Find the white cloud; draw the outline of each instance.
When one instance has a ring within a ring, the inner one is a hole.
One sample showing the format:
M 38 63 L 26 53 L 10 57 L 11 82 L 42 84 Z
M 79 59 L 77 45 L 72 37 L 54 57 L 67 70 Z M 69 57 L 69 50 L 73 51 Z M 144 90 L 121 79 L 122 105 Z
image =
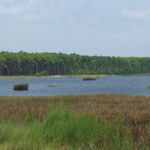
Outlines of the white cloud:
M 21 17 L 21 19 L 25 21 L 46 21 L 50 20 L 53 21 L 58 20 L 61 16 L 62 15 L 57 12 L 49 11 L 41 11 L 43 12 L 37 12 L 39 13 L 35 12 L 24 13 Z
M 20 13 L 26 9 L 20 6 L 6 7 L 2 5 L 0 5 L 0 14 L 5 15 L 15 15 Z
M 123 32 L 118 33 L 114 34 L 114 38 L 121 41 L 125 42 L 129 41 L 129 37 Z
M 134 33 L 137 34 L 142 34 L 144 31 L 145 30 L 141 27 L 135 27 L 133 30 Z
M 150 18 L 150 12 L 147 10 L 134 10 L 136 11 L 132 10 L 124 10 L 123 12 L 122 10 L 122 15 L 127 18 L 136 19 L 145 19 Z
M 94 18 L 90 18 L 89 21 L 90 24 L 94 24 L 94 25 L 99 23 L 100 22 L 100 18 L 98 17 L 92 17 Z
M 2 16 L 6 18 L 8 17 L 6 16 L 13 16 L 18 19 L 20 19 L 24 21 L 46 21 L 48 20 L 53 21 L 57 20 L 61 17 L 61 13 L 53 8 L 54 7 L 49 7 L 47 3 L 45 2 L 49 2 L 47 0 L 43 2 L 43 0 L 30 0 L 22 1 L 18 2 L 14 0 L 0 0 L 0 17 Z M 3 2 L 7 2 L 7 4 L 5 3 Z
M 4 3 L 5 4 L 13 4 L 14 2 L 14 0 L 0 0 L 0 4 Z
M 20 3 L 14 0 L 0 0 L 0 15 L 12 15 L 10 16 L 14 15 L 16 16 L 18 14 L 23 13 L 21 12 L 26 11 L 31 8 L 28 7 L 32 4 L 30 4 L 32 0 L 28 1 L 26 2 L 28 3 L 20 2 Z
M 24 20 L 30 21 L 41 20 L 43 17 L 43 15 L 35 13 L 26 13 L 28 14 L 24 14 L 21 19 Z

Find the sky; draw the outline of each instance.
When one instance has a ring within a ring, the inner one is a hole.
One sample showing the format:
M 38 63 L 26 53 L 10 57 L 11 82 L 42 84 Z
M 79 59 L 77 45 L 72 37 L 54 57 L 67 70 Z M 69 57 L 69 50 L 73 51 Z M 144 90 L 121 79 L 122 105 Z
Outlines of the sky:
M 0 0 L 0 51 L 8 51 L 17 52 L 21 50 L 28 52 L 59 52 L 68 54 L 75 53 L 82 55 L 114 56 L 121 56 L 125 57 L 129 56 L 144 57 L 150 57 L 150 0 Z

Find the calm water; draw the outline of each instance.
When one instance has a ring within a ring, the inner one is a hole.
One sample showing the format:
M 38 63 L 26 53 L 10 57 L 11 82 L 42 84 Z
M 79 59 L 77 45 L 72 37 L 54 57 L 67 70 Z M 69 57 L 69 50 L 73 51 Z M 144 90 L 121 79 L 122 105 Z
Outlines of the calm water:
M 70 95 L 89 94 L 99 94 L 103 93 L 108 94 L 112 93 L 117 94 L 140 95 L 146 95 L 146 96 L 150 95 L 150 89 L 146 89 L 147 86 L 150 85 L 150 76 L 139 76 L 135 77 L 103 77 L 96 80 L 90 81 L 83 81 L 82 78 L 67 78 L 51 79 L 45 78 L 25 79 L 0 79 L 0 96 L 45 96 L 66 95 Z M 28 83 L 29 85 L 29 90 L 27 91 L 13 91 L 13 85 L 17 83 Z M 48 85 L 62 85 L 62 87 L 48 87 Z

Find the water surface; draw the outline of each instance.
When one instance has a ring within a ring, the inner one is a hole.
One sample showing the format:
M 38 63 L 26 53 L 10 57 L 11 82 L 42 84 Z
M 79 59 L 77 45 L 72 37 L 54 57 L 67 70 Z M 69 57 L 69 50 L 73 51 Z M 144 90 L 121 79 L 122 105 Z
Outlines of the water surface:
M 0 96 L 50 96 L 65 95 L 69 95 L 90 94 L 119 94 L 138 95 L 142 95 L 149 96 L 150 94 L 150 89 L 145 88 L 150 84 L 150 76 L 136 76 L 134 77 L 102 77 L 96 80 L 89 81 L 85 81 L 84 82 L 82 78 L 44 78 L 22 79 L 0 79 Z M 27 91 L 14 91 L 13 89 L 13 85 L 18 83 L 28 83 L 29 85 L 29 90 Z M 63 85 L 60 87 L 48 87 L 48 85 Z

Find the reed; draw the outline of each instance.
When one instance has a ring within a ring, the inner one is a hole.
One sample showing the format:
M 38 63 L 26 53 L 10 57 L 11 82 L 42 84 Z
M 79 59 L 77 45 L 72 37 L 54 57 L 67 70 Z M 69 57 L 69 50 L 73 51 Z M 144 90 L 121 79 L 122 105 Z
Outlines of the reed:
M 122 121 L 122 130 L 121 135 L 127 132 L 132 137 L 134 145 L 142 145 L 145 147 L 144 150 L 148 147 L 150 147 L 150 108 L 150 97 L 141 96 L 137 96 L 117 95 L 110 94 L 106 95 L 89 95 L 67 96 L 45 97 L 0 97 L 0 113 L 4 121 L 18 120 L 20 125 L 25 119 L 29 121 L 32 120 L 38 120 L 41 122 L 43 122 L 47 113 L 48 108 L 49 104 L 53 104 L 53 108 L 57 108 L 60 104 L 60 103 L 64 106 L 71 109 L 72 112 L 77 115 L 82 113 L 91 116 L 96 116 L 100 122 L 105 120 L 111 122 L 116 118 L 120 118 Z M 30 117 L 25 117 L 28 113 Z
M 50 105 L 44 118 L 41 122 L 38 120 L 26 119 L 19 125 L 15 122 L 6 123 L 0 124 L 0 144 L 4 144 L 7 143 L 7 149 L 18 150 L 24 149 L 27 150 L 39 150 L 43 149 L 43 150 L 47 147 L 52 148 L 48 145 L 55 143 L 64 147 L 68 144 L 68 148 L 65 150 L 75 149 L 73 150 L 80 149 L 109 149 L 114 150 L 122 148 L 126 150 L 128 149 L 132 150 L 132 141 L 128 134 L 121 135 L 122 131 L 122 122 L 119 120 L 107 121 L 103 121 L 99 122 L 98 118 L 93 116 L 82 114 L 75 114 L 69 109 L 62 106 L 52 107 L 54 106 Z M 28 115 L 27 118 L 31 118 Z

